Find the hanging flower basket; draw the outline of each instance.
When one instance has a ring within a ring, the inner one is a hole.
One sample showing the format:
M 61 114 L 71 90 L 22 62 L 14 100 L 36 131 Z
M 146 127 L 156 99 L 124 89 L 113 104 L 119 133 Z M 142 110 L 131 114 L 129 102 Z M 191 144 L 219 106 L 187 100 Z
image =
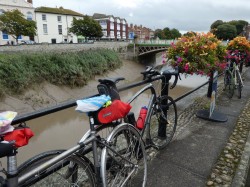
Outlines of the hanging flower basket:
M 182 73 L 191 74 L 197 74 L 210 76 L 211 72 L 217 71 L 222 72 L 226 66 L 225 58 L 224 57 L 226 53 L 226 47 L 219 44 L 222 43 L 211 33 L 196 33 L 185 36 L 178 39 L 177 43 L 172 43 L 168 50 L 167 55 L 170 60 L 170 64 L 174 67 L 179 67 Z
M 250 50 L 250 44 L 248 40 L 244 37 L 237 37 L 235 38 L 228 43 L 227 50 L 237 50 L 243 52 L 249 52 Z
M 239 60 L 238 56 L 232 56 L 233 53 L 238 54 L 240 52 L 246 63 L 250 61 L 250 44 L 248 40 L 244 37 L 237 37 L 230 41 L 227 47 L 227 53 L 226 58 L 229 59 L 235 59 L 237 63 Z

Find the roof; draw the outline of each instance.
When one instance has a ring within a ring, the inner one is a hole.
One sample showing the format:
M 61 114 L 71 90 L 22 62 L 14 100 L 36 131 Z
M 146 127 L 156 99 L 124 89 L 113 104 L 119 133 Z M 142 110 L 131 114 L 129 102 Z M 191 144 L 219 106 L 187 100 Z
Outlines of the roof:
M 105 18 L 114 17 L 112 15 L 108 15 L 96 13 L 93 13 L 95 14 L 91 17 L 94 19 L 98 19 Z
M 85 16 L 82 14 L 69 9 L 65 9 L 62 7 L 58 8 L 44 7 L 39 7 L 35 9 L 35 12 L 47 13 L 58 14 L 66 15 L 81 16 Z

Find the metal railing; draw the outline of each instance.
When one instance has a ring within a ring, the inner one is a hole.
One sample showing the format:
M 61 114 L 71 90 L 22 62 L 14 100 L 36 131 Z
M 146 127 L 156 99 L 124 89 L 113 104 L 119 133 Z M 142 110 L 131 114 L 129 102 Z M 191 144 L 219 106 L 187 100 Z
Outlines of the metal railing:
M 21 123 L 27 121 L 37 118 L 53 113 L 66 109 L 71 107 L 76 106 L 76 100 L 71 100 L 73 101 L 70 101 L 53 106 L 29 113 L 21 115 L 16 117 L 12 122 L 13 125 Z M 119 92 L 123 91 L 136 87 L 152 82 L 161 79 L 159 78 L 153 78 L 150 80 L 145 80 L 134 83 L 127 85 L 119 87 L 118 88 Z M 197 87 L 190 91 L 175 99 L 175 103 L 176 102 L 191 94 L 209 83 L 211 83 L 211 77 L 209 80 Z M 93 95 L 88 97 L 91 97 L 96 96 L 97 94 Z M 218 77 L 222 75 L 221 73 Z

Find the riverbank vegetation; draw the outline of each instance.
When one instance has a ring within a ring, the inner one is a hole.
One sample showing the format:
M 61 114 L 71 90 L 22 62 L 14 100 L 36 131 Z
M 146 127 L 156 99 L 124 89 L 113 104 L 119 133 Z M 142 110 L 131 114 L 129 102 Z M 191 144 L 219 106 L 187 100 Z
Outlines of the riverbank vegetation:
M 115 69 L 121 67 L 122 62 L 117 53 L 111 50 L 104 49 L 94 50 L 76 52 L 60 53 L 31 53 L 9 54 L 0 54 L 0 98 L 7 94 L 20 94 L 29 88 L 35 85 L 40 84 L 46 81 L 53 84 L 66 86 L 73 87 L 80 87 L 86 85 L 88 81 L 96 75 L 101 75 L 107 72 Z

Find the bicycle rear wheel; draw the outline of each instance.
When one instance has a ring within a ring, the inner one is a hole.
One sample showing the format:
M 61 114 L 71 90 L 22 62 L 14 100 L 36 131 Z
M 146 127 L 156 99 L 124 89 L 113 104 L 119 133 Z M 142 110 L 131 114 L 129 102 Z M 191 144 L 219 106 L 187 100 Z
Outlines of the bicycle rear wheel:
M 230 98 L 232 98 L 234 94 L 235 86 L 235 80 L 233 74 L 235 73 L 231 72 L 233 73 L 226 71 L 224 78 L 225 89 L 226 91 L 226 87 L 228 87 L 227 96 Z
M 147 172 L 147 162 L 146 153 L 145 149 L 144 144 L 139 133 L 132 125 L 124 123 L 118 126 L 114 130 L 107 139 L 108 146 L 110 144 L 111 149 L 105 147 L 102 152 L 101 163 L 101 173 L 104 186 L 111 186 L 116 187 L 125 185 L 126 186 L 146 186 Z
M 44 187 L 52 186 L 54 187 L 71 186 L 96 187 L 95 179 L 95 175 L 93 171 L 93 167 L 88 159 L 84 160 L 83 157 L 79 157 L 74 154 L 59 162 L 45 170 L 37 174 L 17 186 L 25 187 L 30 186 L 39 187 L 46 186 Z M 19 177 L 25 174 L 35 168 L 45 163 L 49 160 L 61 153 L 59 152 L 51 154 L 43 153 L 31 159 L 19 169 Z
M 237 86 L 238 94 L 238 98 L 241 99 L 242 88 L 243 86 L 241 80 L 241 76 L 239 71 L 236 71 L 236 78 Z
M 153 106 L 150 117 L 149 122 L 150 120 L 150 126 L 149 124 L 150 130 L 150 135 L 152 143 L 160 149 L 162 149 L 168 145 L 171 141 L 173 137 L 176 130 L 177 124 L 177 110 L 175 102 L 171 97 L 167 96 L 162 96 L 158 98 L 157 99 Z

